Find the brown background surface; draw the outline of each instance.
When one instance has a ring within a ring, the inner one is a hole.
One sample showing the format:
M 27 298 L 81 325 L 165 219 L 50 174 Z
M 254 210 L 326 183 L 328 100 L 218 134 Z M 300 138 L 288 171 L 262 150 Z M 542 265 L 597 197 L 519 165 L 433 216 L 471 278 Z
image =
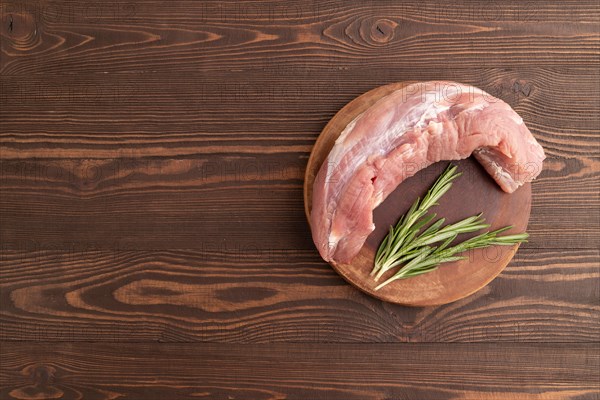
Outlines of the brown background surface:
M 317 1 L 8 1 L 1 1 L 0 119 L 1 151 L 0 234 L 0 398 L 171 399 L 599 399 L 600 386 L 600 143 L 600 4 L 596 1 L 433 2 Z M 549 156 L 542 174 L 532 187 L 531 241 L 522 247 L 506 270 L 485 289 L 461 301 L 441 307 L 405 308 L 370 298 L 344 282 L 315 252 L 304 215 L 302 196 L 303 173 L 312 144 L 328 120 L 349 100 L 377 86 L 398 80 L 450 79 L 476 85 L 508 102 L 520 113 Z

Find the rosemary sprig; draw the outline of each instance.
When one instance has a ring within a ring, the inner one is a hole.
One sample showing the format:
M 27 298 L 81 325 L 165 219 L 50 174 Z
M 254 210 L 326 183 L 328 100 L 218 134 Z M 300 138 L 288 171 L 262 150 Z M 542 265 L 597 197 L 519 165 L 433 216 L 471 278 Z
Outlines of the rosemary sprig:
M 487 232 L 466 240 L 452 247 L 447 247 L 453 240 L 456 236 L 450 237 L 441 245 L 437 247 L 424 246 L 419 251 L 420 255 L 414 258 L 391 277 L 376 287 L 375 290 L 379 290 L 382 287 L 396 280 L 408 278 L 436 270 L 440 264 L 464 259 L 467 257 L 455 255 L 463 252 L 474 249 L 487 247 L 493 245 L 512 245 L 526 241 L 529 235 L 525 233 L 512 235 L 498 236 L 498 234 L 513 227 L 511 225 L 491 232 Z
M 454 224 L 444 225 L 445 219 L 441 218 L 424 229 L 422 229 L 435 219 L 436 214 L 427 213 L 450 188 L 454 179 L 461 175 L 457 171 L 457 166 L 449 165 L 423 198 L 423 200 L 417 199 L 406 214 L 402 217 L 395 226 L 390 226 L 390 231 L 378 249 L 375 259 L 375 264 L 371 274 L 376 282 L 383 274 L 391 269 L 400 267 L 398 271 L 390 278 L 376 287 L 377 290 L 395 280 L 408 278 L 436 270 L 440 264 L 460 260 L 466 257 L 457 255 L 468 250 L 496 245 L 512 245 L 525 241 L 528 237 L 527 233 L 513 235 L 499 236 L 497 235 L 511 228 L 510 226 L 493 231 L 484 233 L 451 247 L 447 247 L 456 239 L 459 234 L 473 232 L 490 227 L 480 214 L 466 218 Z M 436 246 L 432 245 L 442 242 Z
M 388 258 L 383 262 L 375 276 L 375 281 L 379 280 L 382 275 L 389 270 L 400 265 L 416 256 L 415 249 L 436 243 L 445 241 L 449 239 L 454 240 L 458 234 L 478 231 L 489 227 L 485 222 L 481 214 L 466 218 L 456 223 L 447 225 L 442 227 L 445 221 L 445 218 L 440 219 L 427 228 L 424 232 L 417 236 L 405 241 L 396 253 L 390 254 Z M 420 225 L 421 220 L 415 226 Z M 427 218 L 422 219 L 428 222 Z
M 390 227 L 390 232 L 378 250 L 376 256 L 374 269 L 372 270 L 371 275 L 377 274 L 391 257 L 399 251 L 403 244 L 408 243 L 415 237 L 419 229 L 423 227 L 435 217 L 435 215 L 426 217 L 419 222 L 418 221 L 426 215 L 428 211 L 432 206 L 437 205 L 437 201 L 449 190 L 452 185 L 452 181 L 462 174 L 456 172 L 457 167 L 450 164 L 423 198 L 423 200 L 418 199 L 411 207 L 407 213 L 399 220 L 395 227 Z

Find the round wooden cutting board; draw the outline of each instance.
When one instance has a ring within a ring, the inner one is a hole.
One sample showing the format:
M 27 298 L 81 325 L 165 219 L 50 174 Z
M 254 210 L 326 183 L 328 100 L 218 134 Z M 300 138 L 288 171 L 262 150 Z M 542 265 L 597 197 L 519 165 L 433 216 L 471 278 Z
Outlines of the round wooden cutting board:
M 375 297 L 393 303 L 414 306 L 441 305 L 463 298 L 481 289 L 496 277 L 511 260 L 518 246 L 494 246 L 484 249 L 473 250 L 464 254 L 469 258 L 456 262 L 443 264 L 434 272 L 407 279 L 395 281 L 377 291 L 373 290 L 377 285 L 369 275 L 374 263 L 375 252 L 391 226 L 406 212 L 417 197 L 422 197 L 449 163 L 447 161 L 434 164 L 406 180 L 374 211 L 375 230 L 369 237 L 358 255 L 348 264 L 330 263 L 339 274 L 354 286 Z M 493 230 L 509 225 L 514 227 L 503 234 L 521 233 L 526 230 L 531 208 L 531 187 L 528 183 L 510 195 L 504 192 L 472 157 L 465 160 L 454 162 L 464 174 L 456 180 L 449 192 L 442 197 L 438 205 L 431 210 L 447 220 L 448 224 L 481 212 Z M 312 186 L 316 175 L 339 135 L 349 122 L 382 97 L 411 83 L 401 82 L 376 88 L 351 101 L 332 118 L 316 141 L 307 165 L 304 188 L 305 215 L 310 216 L 312 199 Z M 393 274 L 391 270 L 379 281 L 381 282 Z M 459 236 L 461 241 L 477 234 Z

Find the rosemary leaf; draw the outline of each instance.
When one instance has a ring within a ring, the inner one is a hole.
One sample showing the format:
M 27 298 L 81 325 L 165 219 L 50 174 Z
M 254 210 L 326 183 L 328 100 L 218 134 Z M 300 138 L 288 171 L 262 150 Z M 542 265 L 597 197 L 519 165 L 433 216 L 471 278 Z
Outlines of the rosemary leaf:
M 526 241 L 528 237 L 527 233 L 499 236 L 503 232 L 513 227 L 509 226 L 493 231 L 483 233 L 452 246 L 459 234 L 475 232 L 489 227 L 481 213 L 452 224 L 444 225 L 446 219 L 442 218 L 425 227 L 435 219 L 436 214 L 428 214 L 428 210 L 437 204 L 438 200 L 449 190 L 453 181 L 462 174 L 456 172 L 457 166 L 449 165 L 422 199 L 417 199 L 411 206 L 408 212 L 401 218 L 395 226 L 390 226 L 390 231 L 378 249 L 375 259 L 375 264 L 371 274 L 376 282 L 389 270 L 398 268 L 397 272 L 375 288 L 377 290 L 396 280 L 409 278 L 436 270 L 440 264 L 461 260 L 467 258 L 459 254 L 469 250 L 486 247 L 493 245 L 512 245 Z M 435 247 L 431 245 L 441 243 Z

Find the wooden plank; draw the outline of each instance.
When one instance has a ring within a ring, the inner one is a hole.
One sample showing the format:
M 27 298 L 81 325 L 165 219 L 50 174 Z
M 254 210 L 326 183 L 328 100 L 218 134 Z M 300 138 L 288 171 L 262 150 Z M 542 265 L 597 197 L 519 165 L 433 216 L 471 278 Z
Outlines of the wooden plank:
M 307 155 L 300 153 L 248 154 L 224 153 L 198 156 L 186 159 L 38 160 L 9 160 L 0 162 L 0 212 L 2 216 L 0 240 L 4 249 L 63 249 L 80 248 L 148 250 L 174 249 L 239 248 L 255 248 L 263 250 L 314 250 L 303 207 L 302 184 Z M 596 249 L 600 238 L 600 158 L 551 158 L 546 161 L 544 173 L 533 183 L 533 203 L 529 229 L 531 236 L 528 246 L 536 248 L 581 248 Z
M 396 81 L 448 79 L 475 85 L 506 101 L 519 113 L 550 156 L 559 157 L 600 156 L 597 139 L 600 122 L 600 76 L 597 69 L 532 67 L 506 68 L 457 68 L 453 65 L 440 68 L 409 68 L 393 65 L 388 68 L 339 69 L 289 68 L 269 66 L 241 71 L 138 73 L 125 74 L 35 75 L 26 77 L 6 75 L 0 77 L 0 153 L 4 159 L 52 157 L 71 158 L 116 158 L 146 156 L 172 157 L 220 152 L 244 153 L 309 152 L 317 136 L 331 117 L 350 100 L 377 86 Z
M 189 251 L 102 251 L 94 249 L 74 248 L 70 251 L 4 251 L 0 266 L 0 339 L 14 341 L 128 341 L 262 343 L 289 342 L 571 342 L 599 342 L 600 253 L 596 250 L 544 250 L 525 247 L 518 252 L 505 271 L 488 286 L 468 298 L 441 307 L 409 308 L 382 302 L 363 294 L 346 283 L 312 251 L 265 251 L 256 249 Z M 500 255 L 489 254 L 490 263 Z
M 116 0 L 111 2 L 5 0 L 0 5 L 0 398 L 176 399 L 180 398 L 239 399 L 600 399 L 600 147 L 597 140 L 600 126 L 600 4 L 596 1 L 504 1 L 495 4 L 474 0 L 450 4 L 433 0 L 409 0 L 401 2 L 275 1 Z M 530 241 L 497 280 L 473 296 L 447 306 L 413 309 L 383 303 L 354 290 L 317 256 L 303 213 L 301 188 L 306 160 L 318 133 L 343 104 L 374 87 L 399 80 L 451 79 L 478 86 L 512 104 L 550 155 L 541 178 L 534 183 Z
M 597 65 L 599 33 L 597 29 L 600 14 L 598 3 L 590 0 L 570 3 L 568 14 L 564 11 L 565 3 L 560 1 L 530 2 L 508 1 L 490 6 L 484 1 L 461 2 L 450 7 L 432 0 L 382 4 L 375 2 L 357 4 L 343 1 L 311 2 L 300 0 L 287 2 L 267 1 L 239 2 L 232 0 L 215 3 L 190 1 L 165 2 L 153 1 L 115 1 L 104 5 L 73 1 L 54 2 L 40 1 L 5 1 L 2 7 L 3 22 L 1 71 L 5 74 L 114 72 L 133 71 L 183 71 L 235 69 L 274 63 L 287 66 L 364 67 L 388 67 L 393 64 L 413 68 L 447 66 L 449 60 L 466 67 L 532 65 L 570 65 L 575 61 L 581 65 Z
M 516 344 L 499 347 L 493 344 L 419 345 L 381 345 L 297 344 L 275 345 L 159 344 L 53 344 L 9 343 L 0 370 L 1 395 L 2 399 L 77 398 L 110 399 L 181 399 L 186 398 L 221 399 L 337 399 L 343 400 L 388 399 L 547 399 L 597 399 L 600 388 L 600 355 L 595 345 L 542 345 Z

